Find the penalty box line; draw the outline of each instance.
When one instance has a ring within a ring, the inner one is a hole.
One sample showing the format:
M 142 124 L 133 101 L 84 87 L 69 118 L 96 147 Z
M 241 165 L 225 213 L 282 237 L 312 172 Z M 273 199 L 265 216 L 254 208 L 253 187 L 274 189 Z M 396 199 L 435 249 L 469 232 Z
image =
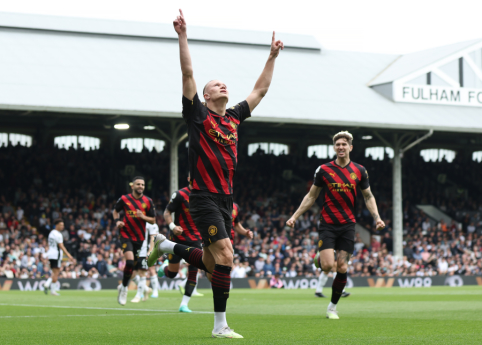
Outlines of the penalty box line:
M 0 303 L 0 305 L 7 306 L 31 307 L 53 308 L 72 309 L 77 309 L 100 310 L 104 310 L 127 311 L 144 311 L 156 313 L 179 313 L 178 311 L 172 310 L 159 310 L 145 309 L 123 308 L 114 308 L 92 307 L 66 306 L 41 305 L 18 304 Z M 213 312 L 199 311 L 194 311 L 191 313 L 204 314 L 213 314 Z

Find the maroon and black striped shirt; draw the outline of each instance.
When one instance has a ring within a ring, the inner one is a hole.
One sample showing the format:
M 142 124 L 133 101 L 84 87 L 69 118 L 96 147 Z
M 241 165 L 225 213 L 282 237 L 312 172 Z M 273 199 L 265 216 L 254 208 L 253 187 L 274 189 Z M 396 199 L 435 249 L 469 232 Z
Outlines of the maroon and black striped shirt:
M 191 191 L 188 187 L 185 187 L 173 194 L 167 208 L 171 213 L 174 212 L 175 214 L 175 218 L 174 223 L 177 225 L 182 227 L 183 231 L 178 237 L 172 234 L 170 239 L 174 241 L 179 240 L 185 242 L 198 242 L 202 241 L 201 236 L 190 214 L 189 209 L 189 198 Z
M 192 186 L 194 190 L 205 191 L 218 194 L 233 195 L 233 179 L 237 165 L 238 126 L 247 118 L 251 116 L 249 106 L 245 100 L 226 110 L 225 116 L 220 116 L 203 105 L 196 94 L 192 101 L 183 96 L 183 117 L 188 126 L 189 146 L 189 166 Z
M 352 223 L 356 223 L 355 214 L 355 210 L 358 185 L 363 191 L 369 187 L 368 175 L 366 170 L 362 165 L 352 162 L 342 168 L 334 161 L 321 165 L 315 172 L 314 185 L 323 188 L 324 200 L 320 216 L 320 222 L 322 223 L 338 225 Z
M 118 212 L 124 211 L 123 221 L 126 225 L 119 230 L 122 237 L 130 239 L 133 241 L 145 241 L 146 226 L 146 222 L 140 218 L 137 217 L 137 210 L 141 210 L 145 216 L 155 217 L 155 208 L 151 199 L 144 195 L 141 198 L 137 199 L 131 194 L 120 196 L 115 206 L 115 210 Z

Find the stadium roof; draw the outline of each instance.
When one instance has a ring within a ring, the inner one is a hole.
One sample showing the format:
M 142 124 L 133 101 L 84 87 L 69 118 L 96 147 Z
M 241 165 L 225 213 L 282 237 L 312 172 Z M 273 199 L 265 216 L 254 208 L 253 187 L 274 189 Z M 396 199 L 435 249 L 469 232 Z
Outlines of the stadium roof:
M 181 77 L 177 39 L 171 25 L 5 13 L 0 13 L 0 76 L 0 109 L 42 111 L 69 113 L 130 115 L 166 118 L 179 118 L 181 110 Z M 313 37 L 278 33 L 277 37 L 285 42 L 286 48 L 277 61 L 273 83 L 267 96 L 253 114 L 252 121 L 347 126 L 420 130 L 428 129 L 457 132 L 482 132 L 482 109 L 477 107 L 434 104 L 422 104 L 394 101 L 391 84 L 398 83 L 397 78 L 427 73 L 426 66 L 458 52 L 467 56 L 466 47 L 476 49 L 480 41 L 464 43 L 436 49 L 429 53 L 417 53 L 404 56 L 323 50 Z M 271 33 L 194 27 L 188 27 L 188 33 L 198 91 L 211 79 L 221 79 L 229 86 L 232 104 L 245 98 L 251 90 L 268 56 Z

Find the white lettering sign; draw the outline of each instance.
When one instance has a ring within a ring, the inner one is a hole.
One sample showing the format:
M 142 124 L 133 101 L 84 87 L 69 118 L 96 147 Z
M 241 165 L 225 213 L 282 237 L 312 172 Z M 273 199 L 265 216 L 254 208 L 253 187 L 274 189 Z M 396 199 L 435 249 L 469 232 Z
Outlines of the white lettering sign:
M 468 106 L 482 107 L 482 89 L 475 89 L 451 87 L 430 86 L 430 85 L 423 86 L 417 85 L 398 85 L 394 82 L 393 87 L 393 101 L 400 102 L 436 104 Z

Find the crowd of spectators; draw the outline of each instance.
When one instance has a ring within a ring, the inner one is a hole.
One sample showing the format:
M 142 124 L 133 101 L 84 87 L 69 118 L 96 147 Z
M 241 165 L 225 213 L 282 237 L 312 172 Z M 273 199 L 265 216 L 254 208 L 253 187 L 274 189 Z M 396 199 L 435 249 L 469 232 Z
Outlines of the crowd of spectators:
M 126 165 L 135 165 L 136 173 L 146 176 L 146 194 L 152 197 L 156 206 L 157 220 L 161 232 L 167 233 L 168 229 L 161 215 L 169 200 L 168 185 L 168 155 L 164 152 L 131 153 L 126 150 L 117 151 L 114 159 L 103 150 L 90 151 L 52 148 L 48 150 L 35 145 L 29 148 L 19 146 L 0 147 L 0 177 L 7 182 L 0 189 L 0 277 L 39 278 L 49 274 L 49 263 L 44 254 L 48 251 L 47 238 L 56 218 L 64 219 L 65 229 L 62 233 L 66 248 L 77 260 L 77 264 L 63 263 L 61 278 L 94 277 L 120 277 L 125 264 L 111 213 L 115 202 L 120 195 L 126 192 L 128 177 L 124 173 Z M 373 221 L 363 204 L 363 200 L 358 200 L 356 220 L 371 232 L 371 243 L 364 243 L 358 234 L 349 272 L 353 276 L 426 276 L 452 274 L 474 275 L 482 273 L 482 202 L 473 195 L 460 177 L 460 165 L 474 166 L 468 172 L 480 170 L 481 164 L 456 160 L 452 163 L 426 163 L 415 155 L 404 157 L 404 257 L 399 259 L 394 259 L 391 220 L 391 165 L 388 158 L 379 161 L 357 156 L 351 158 L 368 167 L 372 189 L 376 197 L 381 217 L 386 221 L 386 228 L 377 232 L 373 227 Z M 238 173 L 235 178 L 235 200 L 240 206 L 240 220 L 243 226 L 254 231 L 254 240 L 236 236 L 235 261 L 231 276 L 238 278 L 250 276 L 273 277 L 318 276 L 313 264 L 318 242 L 317 222 L 321 200 L 298 221 L 293 230 L 284 224 L 292 214 L 311 185 L 314 171 L 324 161 L 314 157 L 302 157 L 295 155 L 275 155 L 258 152 L 251 157 L 240 153 Z M 431 219 L 416 207 L 417 203 L 436 205 L 459 222 L 450 224 Z M 460 181 L 457 187 L 445 181 Z M 444 171 L 445 178 L 440 177 L 440 171 Z

